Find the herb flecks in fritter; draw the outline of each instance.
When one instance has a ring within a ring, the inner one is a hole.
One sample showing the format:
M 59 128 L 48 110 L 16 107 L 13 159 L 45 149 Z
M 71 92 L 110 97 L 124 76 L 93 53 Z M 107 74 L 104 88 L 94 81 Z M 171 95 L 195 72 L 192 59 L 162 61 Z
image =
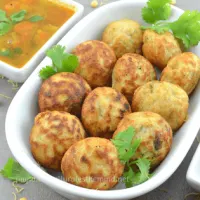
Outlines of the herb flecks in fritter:
M 135 129 L 131 126 L 126 130 L 124 131 L 119 133 L 111 140 L 117 149 L 118 150 L 119 158 L 122 163 L 126 164 L 125 170 L 123 175 L 124 177 L 124 182 L 127 188 L 128 188 L 146 181 L 147 180 L 151 177 L 150 170 L 150 162 L 148 159 L 144 158 L 140 158 L 134 161 L 130 161 L 137 149 L 140 145 L 141 141 L 140 139 L 135 139 L 133 142 L 132 140 L 135 134 Z M 136 165 L 138 167 L 138 171 L 135 172 L 132 167 L 132 165 Z

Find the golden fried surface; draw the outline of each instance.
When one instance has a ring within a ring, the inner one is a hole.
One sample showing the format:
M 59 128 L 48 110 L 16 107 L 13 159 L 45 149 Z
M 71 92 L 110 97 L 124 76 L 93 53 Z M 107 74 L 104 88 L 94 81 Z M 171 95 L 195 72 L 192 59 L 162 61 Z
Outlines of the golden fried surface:
M 126 96 L 127 99 L 131 102 L 135 90 L 140 86 L 150 81 L 155 80 L 156 80 L 156 73 L 151 63 L 146 59 L 142 56 L 138 54 L 133 54 L 129 53 L 124 55 L 119 59 L 115 65 L 112 76 L 112 87 Z
M 161 75 L 161 81 L 165 81 L 173 83 L 178 85 L 187 92 L 188 95 L 193 91 L 197 84 L 199 80 L 200 74 L 200 59 L 194 54 L 190 52 L 187 52 L 183 53 L 173 57 L 168 63 L 166 68 L 163 71 Z
M 188 96 L 184 90 L 178 86 L 167 82 L 151 81 L 153 82 L 149 82 L 142 86 L 137 89 L 136 90 L 133 97 L 132 106 L 132 110 L 137 112 L 138 111 L 149 111 L 154 112 L 159 114 L 169 123 L 173 130 L 176 130 L 183 124 L 187 117 L 188 108 L 189 104 L 189 100 Z
M 164 160 L 170 149 L 171 148 L 173 136 L 172 135 L 172 130 L 170 126 L 164 118 L 163 118 L 159 115 L 155 113 L 149 112 L 136 112 L 125 116 L 121 121 L 118 126 L 118 127 L 113 136 L 113 138 L 120 132 L 124 131 L 131 126 L 133 126 L 135 130 L 135 135 L 133 139 L 133 140 L 138 139 L 142 140 L 141 141 L 139 148 L 137 149 L 136 153 L 132 159 L 135 160 L 139 158 L 145 157 L 146 158 L 151 162 L 151 168 L 153 168 L 160 164 L 162 160 Z
M 127 53 L 134 53 L 141 54 L 142 50 L 142 36 L 143 34 L 138 23 L 132 20 L 126 19 L 122 19 L 124 20 L 119 20 L 111 23 L 108 25 L 104 31 L 102 38 L 103 41 L 113 48 L 117 57 L 118 58 Z
M 147 30 L 144 32 L 143 39 L 143 43 L 144 43 L 142 48 L 143 52 L 143 55 L 154 65 L 155 65 L 161 69 L 161 70 L 165 68 L 166 67 L 168 62 L 172 57 L 181 53 L 181 48 L 178 42 L 175 38 L 170 32 L 166 32 L 162 34 L 159 34 L 151 30 Z
M 50 78 L 43 82 L 39 94 L 39 107 L 41 112 L 48 110 L 52 110 L 65 111 L 75 115 L 80 116 L 82 104 L 85 98 L 91 90 L 91 89 L 87 82 L 80 76 L 76 74 L 72 73 L 62 72 L 63 73 L 58 73 L 50 77 Z
M 89 83 L 92 88 L 103 86 L 111 85 L 111 76 L 114 65 L 116 61 L 116 57 L 114 51 L 105 43 L 101 41 L 94 40 L 88 41 L 87 41 L 80 44 L 74 49 L 73 53 L 78 56 L 80 65 L 76 68 L 75 73 L 79 74 L 80 75 Z
M 73 145 L 69 149 L 65 154 L 62 160 L 61 167 L 63 174 L 67 182 L 86 188 L 93 189 L 101 190 L 105 190 L 109 189 L 113 187 L 117 184 L 119 178 L 122 176 L 124 168 L 119 159 L 117 150 L 111 141 L 103 138 L 91 137 L 78 142 Z
M 56 111 L 48 111 L 40 113 L 36 116 L 34 125 L 31 131 L 30 139 L 31 149 L 33 155 L 37 162 L 39 162 L 42 166 L 56 170 L 60 170 L 61 166 L 61 160 L 68 148 L 76 142 L 85 138 L 85 132 L 83 127 L 78 118 L 66 112 Z
M 100 87 L 95 89 L 88 95 L 83 104 L 82 111 L 82 121 L 88 133 L 92 136 L 96 137 L 100 137 L 111 138 L 113 133 L 116 129 L 118 124 L 123 117 L 127 114 L 131 112 L 131 109 L 129 104 L 125 97 L 120 93 L 113 89 L 108 87 Z

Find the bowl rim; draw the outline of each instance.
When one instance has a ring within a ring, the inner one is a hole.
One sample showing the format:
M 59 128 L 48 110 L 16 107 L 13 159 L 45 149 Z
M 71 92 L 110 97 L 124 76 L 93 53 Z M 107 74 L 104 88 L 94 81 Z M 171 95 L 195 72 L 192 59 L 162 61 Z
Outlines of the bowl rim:
M 12 65 L 0 60 L 0 67 L 1 65 L 4 69 L 2 70 L 6 70 L 10 72 L 10 73 L 23 74 L 27 72 L 27 70 L 28 70 L 34 71 L 35 67 L 34 69 L 33 67 L 34 65 L 35 60 L 37 60 L 41 54 L 42 54 L 49 48 L 53 45 L 52 43 L 60 37 L 62 39 L 61 35 L 64 35 L 65 31 L 68 27 L 69 26 L 74 23 L 74 19 L 75 21 L 79 15 L 80 16 L 81 13 L 83 13 L 84 9 L 83 5 L 73 0 L 59 0 L 62 2 L 67 5 L 73 6 L 75 11 L 75 13 L 66 21 L 65 21 L 63 25 L 59 27 L 59 29 L 53 34 L 51 38 L 49 38 L 46 42 L 21 68 L 17 68 Z M 44 58 L 41 58 L 39 64 L 43 59 Z M 31 70 L 30 68 L 33 68 L 33 69 Z
M 40 168 L 39 165 L 34 164 L 26 153 L 13 147 L 14 143 L 12 140 L 12 134 L 10 129 L 9 120 L 9 116 L 12 115 L 13 110 L 16 103 L 18 103 L 14 101 L 22 94 L 20 94 L 22 90 L 20 90 L 17 95 L 13 98 L 14 103 L 12 102 L 8 110 L 6 121 L 6 135 L 8 144 L 14 156 L 22 166 L 40 181 L 44 183 L 48 186 L 55 190 L 59 191 L 62 193 L 66 193 L 70 195 L 73 195 L 86 198 L 99 199 L 125 199 L 137 197 L 151 191 L 159 186 L 169 178 L 176 170 L 179 166 L 191 146 L 196 135 L 194 133 L 191 137 L 187 137 L 187 139 L 184 143 L 190 144 L 184 150 L 179 148 L 175 151 L 179 152 L 183 153 L 175 159 L 175 164 L 169 166 L 171 172 L 163 174 L 162 179 L 158 176 L 154 176 L 147 181 L 139 185 L 129 188 L 117 190 L 99 191 L 80 187 L 63 181 L 57 178 L 52 176 Z M 118 6 L 126 4 L 135 5 L 145 5 L 146 0 L 122 0 L 124 1 L 119 1 L 107 4 L 95 10 L 96 14 L 101 13 L 105 8 L 108 9 L 114 6 Z M 93 16 L 93 11 L 79 22 L 67 33 L 65 37 L 69 37 L 76 31 L 78 31 L 80 24 L 88 23 L 88 19 Z M 197 132 L 199 127 L 186 127 L 187 131 Z M 176 12 L 181 13 L 184 11 L 177 7 L 172 5 L 172 9 Z M 194 117 L 195 120 L 190 121 L 190 125 L 194 125 L 198 120 Z M 194 114 L 196 116 L 198 111 L 200 114 L 200 105 Z M 33 75 L 38 72 L 38 69 L 36 68 L 32 75 Z M 33 77 L 31 75 L 28 80 Z M 26 162 L 23 161 L 26 160 Z

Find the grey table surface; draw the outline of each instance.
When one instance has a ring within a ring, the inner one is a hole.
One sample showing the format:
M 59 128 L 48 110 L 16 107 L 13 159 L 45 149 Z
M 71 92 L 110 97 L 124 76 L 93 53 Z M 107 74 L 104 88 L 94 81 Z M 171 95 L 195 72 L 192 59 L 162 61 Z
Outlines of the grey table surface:
M 196 196 L 192 195 L 186 198 L 185 198 L 187 194 L 196 192 L 187 184 L 186 179 L 186 173 L 191 160 L 197 146 L 197 141 L 195 141 L 192 147 L 182 163 L 176 172 L 172 175 L 170 179 L 158 188 L 151 192 L 147 194 L 136 199 L 137 200 L 182 200 L 186 199 L 191 200 L 196 199 Z M 2 169 L 8 158 L 12 156 L 6 141 L 5 132 L 5 119 L 7 110 L 12 99 L 14 97 L 17 91 L 12 89 L 12 85 L 7 82 L 7 79 L 0 79 L 0 94 L 3 94 L 11 98 L 11 99 L 7 99 L 0 96 L 0 169 Z M 26 189 L 21 193 L 19 194 L 17 199 L 20 199 L 21 197 L 25 197 L 29 200 L 63 200 L 65 199 L 53 191 L 43 184 L 39 182 L 30 182 L 22 186 Z M 14 192 L 11 182 L 0 177 L 0 200 L 10 200 L 14 199 L 11 192 Z M 193 10 L 195 9 L 200 11 L 200 0 L 177 0 L 177 6 L 183 9 L 188 10 Z M 93 10 L 90 6 L 90 0 L 76 0 L 85 6 L 85 16 Z M 112 3 L 112 0 L 108 1 Z

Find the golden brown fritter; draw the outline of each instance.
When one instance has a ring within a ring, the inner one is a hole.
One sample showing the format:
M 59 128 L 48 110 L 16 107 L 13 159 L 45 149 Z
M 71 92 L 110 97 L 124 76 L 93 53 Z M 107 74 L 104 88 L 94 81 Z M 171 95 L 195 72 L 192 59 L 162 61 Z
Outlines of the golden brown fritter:
M 87 41 L 80 44 L 73 50 L 73 54 L 77 55 L 79 59 L 79 65 L 74 72 L 80 75 L 89 83 L 92 88 L 103 86 L 111 85 L 111 76 L 114 65 L 116 61 L 116 57 L 114 51 L 105 43 L 101 41 L 93 40 L 89 40 L 91 41 Z
M 103 33 L 102 40 L 110 46 L 114 51 L 118 59 L 122 56 L 127 53 L 134 53 L 141 54 L 142 52 L 142 32 L 140 28 L 140 25 L 135 21 L 128 19 L 124 19 L 116 21 L 115 21 L 109 24 L 106 28 Z
M 178 86 L 167 82 L 151 81 L 153 82 L 149 82 L 142 86 L 137 89 L 136 90 L 133 97 L 132 106 L 132 110 L 136 112 L 141 111 L 149 111 L 157 113 L 161 115 L 170 125 L 173 130 L 177 130 L 185 121 L 187 117 L 189 103 L 189 99 L 188 96 L 184 90 Z
M 135 135 L 132 140 L 138 139 L 142 140 L 141 141 L 140 145 L 137 150 L 132 159 L 133 160 L 135 160 L 144 157 L 148 159 L 151 163 L 151 168 L 154 168 L 161 163 L 161 162 L 167 155 L 170 150 L 172 143 L 173 136 L 172 134 L 172 130 L 170 126 L 164 118 L 159 115 L 155 113 L 149 112 L 136 112 L 125 116 L 121 121 L 118 126 L 118 127 L 113 136 L 113 138 L 120 132 L 127 130 L 130 126 L 134 127 L 135 131 Z
M 30 140 L 31 150 L 34 157 L 38 163 L 45 167 L 57 170 L 61 170 L 61 162 L 62 158 L 69 147 L 78 141 L 85 138 L 85 132 L 83 127 L 81 123 L 77 117 L 70 114 L 66 112 L 56 111 L 47 111 L 39 114 L 35 117 L 35 122 L 31 131 Z
M 102 38 L 102 40 L 106 43 L 111 47 L 112 47 L 117 57 L 118 58 L 127 53 L 134 53 L 141 54 L 142 52 L 142 36 L 143 34 L 139 24 L 135 21 L 127 19 L 125 19 L 121 20 L 115 21 L 109 24 L 104 31 Z
M 127 99 L 131 102 L 135 90 L 140 86 L 150 81 L 155 80 L 156 80 L 156 73 L 151 63 L 142 56 L 138 54 L 133 54 L 129 53 L 124 55 L 117 61 L 113 70 L 112 79 L 112 88 L 113 88 L 125 95 Z
M 166 68 L 163 71 L 161 75 L 161 81 L 171 82 L 171 83 L 179 85 L 181 88 L 185 90 L 188 95 L 193 91 L 197 84 L 199 80 L 200 74 L 200 59 L 194 54 L 190 52 L 186 52 L 184 53 L 183 53 L 173 57 L 168 63 Z
M 42 83 L 39 94 L 39 104 L 40 112 L 51 110 L 65 111 L 80 117 L 82 104 L 85 98 L 91 90 L 91 89 L 87 82 L 80 76 L 74 73 L 62 72 L 63 73 L 58 73 L 52 76 L 48 79 Z
M 176 40 L 172 33 L 168 32 L 162 33 L 164 34 L 159 34 L 151 30 L 147 30 L 144 32 L 143 39 L 143 43 L 144 43 L 142 48 L 143 52 L 143 55 L 154 65 L 155 65 L 161 69 L 161 70 L 165 68 L 166 67 L 168 62 L 172 57 L 177 55 L 181 53 L 182 51 L 177 39 Z
M 113 187 L 118 183 L 119 179 L 123 175 L 124 165 L 120 161 L 118 157 L 118 153 L 116 147 L 112 143 L 112 142 L 106 139 L 94 137 L 90 137 L 78 142 L 71 146 L 62 159 L 61 168 L 66 181 L 75 185 L 90 189 L 105 190 L 109 189 Z
M 129 104 L 125 97 L 120 93 L 113 89 L 108 87 L 100 87 L 95 89 L 88 95 L 83 104 L 82 111 L 82 121 L 84 126 L 86 130 L 91 136 L 95 137 L 99 137 L 112 138 L 112 133 L 116 130 L 117 126 L 120 121 L 124 116 L 125 115 L 131 112 L 131 109 Z

